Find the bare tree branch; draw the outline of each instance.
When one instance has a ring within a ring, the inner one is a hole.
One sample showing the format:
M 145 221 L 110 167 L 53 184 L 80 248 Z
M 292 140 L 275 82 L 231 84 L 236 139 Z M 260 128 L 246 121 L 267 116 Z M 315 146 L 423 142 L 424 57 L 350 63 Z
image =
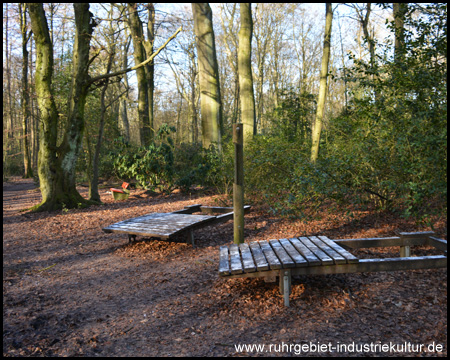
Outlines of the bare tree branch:
M 180 27 L 172 36 L 168 38 L 166 42 L 158 48 L 158 50 L 151 55 L 148 59 L 141 63 L 132 67 L 122 70 L 109 74 L 104 74 L 90 79 L 87 85 L 89 86 L 90 85 L 95 82 L 112 77 L 118 76 L 137 69 L 145 65 L 150 62 L 158 55 L 160 51 L 166 47 L 172 39 L 173 40 L 178 34 L 178 33 L 182 31 L 182 27 Z

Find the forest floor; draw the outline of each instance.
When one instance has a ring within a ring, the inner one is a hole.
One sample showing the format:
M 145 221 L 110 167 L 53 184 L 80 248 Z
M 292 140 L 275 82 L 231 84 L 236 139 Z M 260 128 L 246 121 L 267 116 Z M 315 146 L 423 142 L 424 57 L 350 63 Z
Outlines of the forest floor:
M 293 278 L 289 309 L 284 307 L 277 283 L 266 283 L 260 279 L 223 279 L 218 276 L 219 246 L 233 242 L 233 221 L 194 231 L 197 247 L 180 242 L 149 240 L 129 243 L 126 234 L 103 233 L 102 228 L 113 223 L 152 212 L 170 212 L 195 203 L 223 206 L 223 197 L 200 192 L 190 194 L 150 195 L 141 190 L 133 190 L 128 200 L 115 203 L 105 189 L 101 190 L 102 205 L 81 209 L 33 214 L 22 210 L 38 203 L 41 195 L 32 180 L 15 178 L 3 184 L 3 356 L 289 356 L 297 354 L 315 356 L 447 356 L 447 269 L 307 276 Z M 387 212 L 330 208 L 308 222 L 284 219 L 270 215 L 265 206 L 254 206 L 245 221 L 245 240 L 275 239 L 306 235 L 325 235 L 332 239 L 395 236 L 397 231 L 425 231 L 431 229 Z M 352 251 L 361 257 L 398 257 L 398 248 Z M 434 230 L 439 237 L 447 238 L 446 213 L 435 219 Z M 412 247 L 412 255 L 440 254 L 430 247 Z M 264 349 L 240 352 L 234 346 L 241 344 L 265 345 Z M 87 188 L 79 187 L 80 194 L 87 197 Z M 390 346 L 386 353 L 380 346 Z

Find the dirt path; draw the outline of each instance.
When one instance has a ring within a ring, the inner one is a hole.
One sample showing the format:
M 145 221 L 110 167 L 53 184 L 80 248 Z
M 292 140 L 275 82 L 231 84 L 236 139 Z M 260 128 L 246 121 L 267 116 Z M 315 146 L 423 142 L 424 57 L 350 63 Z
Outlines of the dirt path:
M 112 223 L 151 212 L 168 212 L 196 203 L 217 205 L 218 196 L 176 194 L 150 197 L 136 190 L 127 202 L 114 202 L 106 191 L 100 192 L 104 205 L 84 209 L 36 214 L 18 211 L 40 202 L 40 193 L 29 180 L 16 179 L 3 185 L 3 355 L 9 356 L 239 356 L 234 344 L 266 344 L 264 352 L 248 351 L 246 355 L 293 355 L 301 344 L 359 344 L 382 343 L 441 344 L 445 350 L 439 353 L 386 353 L 374 348 L 370 355 L 447 355 L 447 269 L 389 273 L 313 276 L 294 279 L 290 308 L 283 308 L 277 285 L 257 279 L 221 280 L 217 275 L 219 245 L 232 243 L 232 222 L 195 231 L 197 249 L 180 242 L 147 241 L 129 244 L 126 235 L 102 233 L 101 228 Z M 319 220 L 306 223 L 283 220 L 268 216 L 264 209 L 256 208 L 246 217 L 245 235 L 247 240 L 276 238 L 306 234 L 323 234 L 332 238 L 392 236 L 395 229 L 406 231 L 425 230 L 403 220 L 381 215 L 374 216 L 361 212 L 348 221 L 329 215 Z M 336 351 L 308 352 L 303 348 L 302 355 L 341 356 L 345 354 Z M 439 236 L 445 236 L 446 221 L 437 222 Z M 290 353 L 274 351 L 283 344 L 291 345 Z M 430 250 L 417 248 L 414 254 Z M 269 344 L 275 345 L 269 353 Z

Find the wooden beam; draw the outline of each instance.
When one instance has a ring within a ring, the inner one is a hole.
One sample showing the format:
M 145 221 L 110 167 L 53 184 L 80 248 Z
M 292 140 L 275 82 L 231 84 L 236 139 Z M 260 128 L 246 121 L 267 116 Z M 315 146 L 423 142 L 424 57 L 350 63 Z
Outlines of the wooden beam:
M 370 259 L 359 259 L 359 263 L 349 264 L 344 264 L 327 266 L 323 266 L 291 269 L 293 275 L 328 274 L 350 273 L 363 272 L 394 271 L 440 268 L 447 267 L 447 256 L 439 255 L 437 256 L 409 257 L 398 258 Z
M 193 205 L 185 206 L 185 208 L 180 210 L 174 211 L 171 213 L 182 214 L 190 214 L 201 211 L 200 210 L 201 204 L 195 204 Z
M 292 275 L 315 275 L 338 274 L 347 273 L 368 272 L 393 271 L 427 269 L 447 268 L 447 257 L 443 255 L 435 255 L 433 256 L 411 257 L 400 258 L 368 259 L 359 259 L 358 263 L 321 266 L 314 266 L 289 269 Z M 273 270 L 271 271 L 263 271 L 251 273 L 227 276 L 223 276 L 226 278 L 255 277 L 278 276 L 280 270 Z
M 435 248 L 440 250 L 447 251 L 447 240 L 441 239 L 431 236 L 429 236 L 427 240 L 428 245 L 435 247 Z
M 201 212 L 207 214 L 219 213 L 221 214 L 228 213 L 233 211 L 233 208 L 231 207 L 221 207 L 205 206 L 201 206 L 200 209 Z
M 427 244 L 427 237 L 387 237 L 385 238 L 371 238 L 349 239 L 337 239 L 333 241 L 341 246 L 345 246 L 349 248 L 355 249 L 362 248 L 383 247 L 402 246 L 409 246 L 422 245 Z
M 406 237 L 413 238 L 426 238 L 429 236 L 435 235 L 433 231 L 424 231 L 422 232 L 399 232 L 399 234 L 401 237 L 408 238 Z

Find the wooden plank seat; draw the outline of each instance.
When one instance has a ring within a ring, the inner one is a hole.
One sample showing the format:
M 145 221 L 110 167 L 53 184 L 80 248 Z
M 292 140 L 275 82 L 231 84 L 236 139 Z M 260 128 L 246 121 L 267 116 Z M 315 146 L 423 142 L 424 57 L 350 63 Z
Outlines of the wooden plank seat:
M 375 239 L 354 239 L 332 240 L 325 236 L 307 236 L 286 239 L 255 241 L 237 245 L 221 246 L 219 250 L 219 276 L 224 278 L 261 277 L 273 278 L 279 276 L 280 292 L 284 297 L 284 305 L 289 307 L 289 298 L 292 275 L 329 274 L 382 271 L 389 271 L 447 267 L 447 261 L 446 251 L 447 245 L 446 240 L 438 239 L 432 236 L 434 232 L 420 232 L 418 233 L 400 233 L 399 237 Z M 348 251 L 349 248 L 373 247 L 385 246 L 400 246 L 400 258 L 359 259 Z M 442 255 L 411 257 L 409 247 L 420 244 L 431 245 L 446 253 Z
M 182 233 L 187 233 L 187 242 L 189 241 L 195 246 L 193 231 L 204 226 L 209 226 L 228 221 L 233 218 L 233 208 L 227 207 L 218 207 L 204 206 L 200 204 L 187 206 L 183 209 L 169 213 L 152 213 L 118 222 L 101 229 L 105 232 L 110 233 L 121 233 L 128 234 L 129 241 L 135 240 L 137 235 L 161 239 L 162 240 L 170 240 L 176 235 Z M 245 213 L 249 212 L 251 207 L 247 204 L 244 208 Z M 199 215 L 193 215 L 197 212 L 203 213 Z M 221 215 L 213 215 L 213 213 L 218 213 Z

